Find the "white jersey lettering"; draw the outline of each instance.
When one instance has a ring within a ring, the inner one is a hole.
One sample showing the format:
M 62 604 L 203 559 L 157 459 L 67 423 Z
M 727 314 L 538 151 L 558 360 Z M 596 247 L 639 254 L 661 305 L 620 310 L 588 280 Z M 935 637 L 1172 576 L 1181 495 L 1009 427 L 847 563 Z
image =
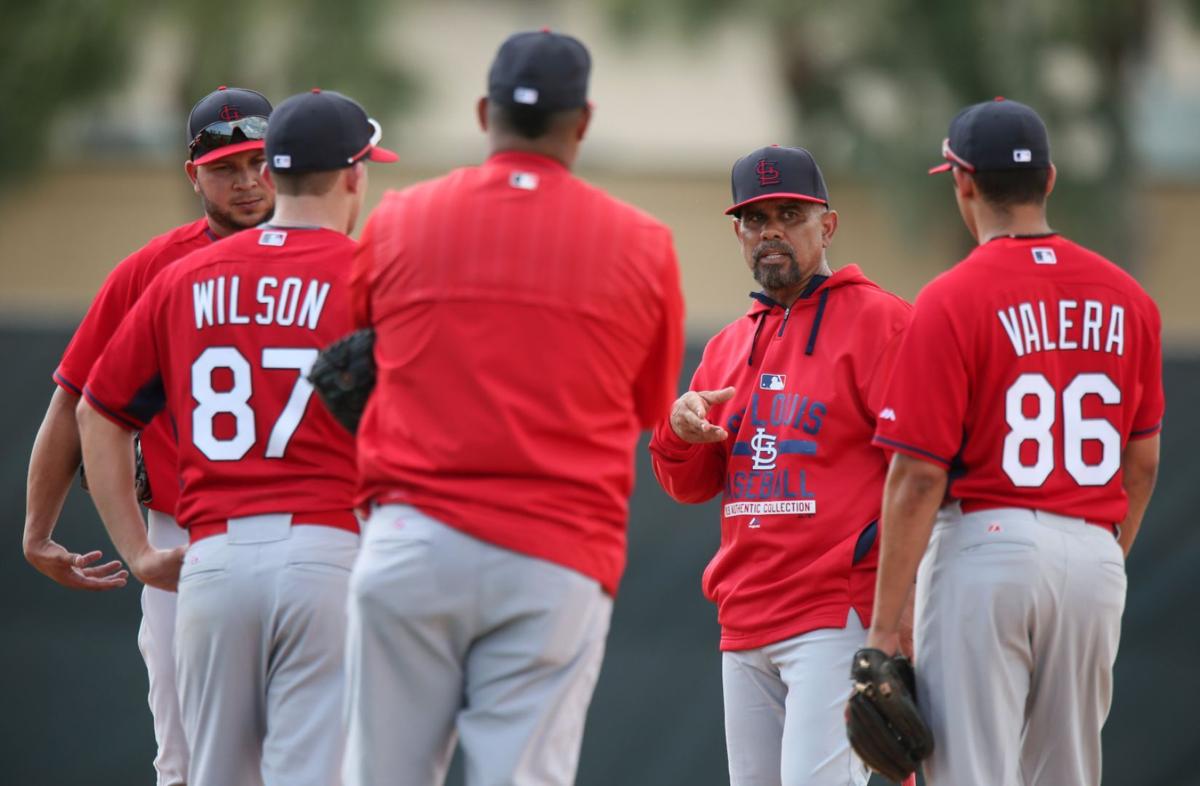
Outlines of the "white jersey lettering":
M 1024 302 L 998 309 L 996 313 L 1002 328 L 1017 357 L 1036 352 L 1082 350 L 1107 353 L 1123 356 L 1125 343 L 1125 307 L 1120 305 L 1107 305 L 1097 300 L 1085 300 L 1082 305 L 1082 318 L 1079 319 L 1080 303 L 1074 300 L 1064 299 L 1056 302 L 1043 300 Z

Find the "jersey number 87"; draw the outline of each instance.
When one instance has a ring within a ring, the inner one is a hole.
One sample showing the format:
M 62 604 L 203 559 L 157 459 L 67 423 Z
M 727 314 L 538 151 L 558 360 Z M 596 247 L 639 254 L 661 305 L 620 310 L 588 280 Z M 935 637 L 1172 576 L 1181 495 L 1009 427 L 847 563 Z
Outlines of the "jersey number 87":
M 211 461 L 234 461 L 242 459 L 255 443 L 257 431 L 254 411 L 249 402 L 252 392 L 252 372 L 250 363 L 236 347 L 225 346 L 206 348 L 191 366 L 191 389 L 196 405 L 192 413 L 192 435 L 195 446 Z M 318 354 L 317 348 L 263 348 L 261 360 L 261 369 L 294 369 L 297 377 L 286 405 L 271 429 L 265 452 L 265 458 L 282 458 L 291 438 L 301 422 L 313 390 L 306 377 Z M 234 419 L 235 429 L 232 437 L 220 438 L 215 435 L 214 422 L 217 414 L 230 414 Z M 229 390 L 216 391 L 213 386 L 213 371 L 221 368 L 228 369 L 232 376 L 232 385 Z
M 1058 412 L 1057 393 L 1046 376 L 1040 373 L 1022 373 L 1006 392 L 1006 421 L 1010 429 L 1004 440 L 1002 468 L 1016 487 L 1037 487 L 1042 485 L 1055 467 L 1055 449 L 1052 428 Z M 1101 418 L 1084 418 L 1082 413 L 1083 399 L 1089 395 L 1097 395 L 1105 405 L 1121 404 L 1121 391 L 1105 373 L 1080 373 L 1062 390 L 1063 458 L 1065 468 L 1079 486 L 1104 486 L 1113 478 L 1120 466 L 1121 436 L 1108 420 Z M 1087 464 L 1083 458 L 1084 443 L 1088 441 L 1098 442 L 1101 449 L 1100 462 Z M 1021 444 L 1032 440 L 1037 445 L 1036 458 L 1032 464 L 1021 463 Z M 1024 415 L 1023 402 L 1028 395 L 1037 398 L 1037 414 L 1033 418 Z

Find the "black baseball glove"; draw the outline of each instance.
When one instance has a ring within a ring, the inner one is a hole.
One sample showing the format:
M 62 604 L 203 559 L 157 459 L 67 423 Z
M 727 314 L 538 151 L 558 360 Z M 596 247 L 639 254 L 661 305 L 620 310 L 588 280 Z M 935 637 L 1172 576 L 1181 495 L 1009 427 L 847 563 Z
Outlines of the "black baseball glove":
M 329 412 L 351 433 L 355 433 L 376 379 L 376 370 L 373 352 L 375 333 L 371 328 L 365 328 L 351 333 L 322 350 L 313 364 L 307 378 L 314 387 Z
M 868 767 L 897 783 L 914 773 L 920 761 L 932 754 L 934 743 L 932 733 L 918 712 L 913 669 L 909 661 L 901 656 L 890 657 L 878 649 L 864 648 L 855 653 L 851 671 L 854 688 L 846 709 L 847 732 L 851 746 Z

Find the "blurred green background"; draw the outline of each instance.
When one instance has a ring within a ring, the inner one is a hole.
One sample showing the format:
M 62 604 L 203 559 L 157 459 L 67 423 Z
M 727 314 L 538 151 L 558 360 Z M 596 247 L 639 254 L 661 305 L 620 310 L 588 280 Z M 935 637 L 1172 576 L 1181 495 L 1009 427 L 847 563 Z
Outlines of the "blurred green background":
M 766 143 L 804 145 L 820 160 L 842 221 L 830 256 L 835 267 L 856 262 L 875 280 L 908 298 L 970 248 L 945 179 L 927 177 L 952 113 L 965 104 L 1001 95 L 1031 103 L 1047 121 L 1060 180 L 1050 211 L 1052 225 L 1130 269 L 1161 304 L 1168 354 L 1168 411 L 1162 479 L 1144 533 L 1129 562 L 1130 593 L 1112 717 L 1106 731 L 1106 786 L 1200 783 L 1188 768 L 1200 739 L 1172 677 L 1171 660 L 1200 646 L 1192 620 L 1200 537 L 1192 522 L 1200 503 L 1194 449 L 1200 422 L 1185 403 L 1200 397 L 1200 272 L 1195 262 L 1200 195 L 1200 0 L 865 0 L 833 3 L 774 0 L 630 0 L 254 1 L 0 0 L 0 320 L 0 362 L 12 381 L 3 392 L 0 508 L 12 531 L 0 557 L 3 634 L 0 667 L 11 709 L 0 716 L 1 782 L 17 784 L 149 784 L 153 743 L 136 640 L 137 586 L 102 596 L 75 594 L 51 584 L 23 562 L 19 546 L 27 455 L 53 385 L 49 375 L 84 309 L 111 266 L 152 236 L 199 215 L 183 171 L 186 111 L 219 84 L 253 87 L 275 100 L 316 85 L 356 96 L 384 126 L 384 143 L 401 153 L 400 165 L 372 168 L 372 206 L 382 191 L 481 160 L 486 148 L 472 113 L 494 51 L 509 32 L 545 26 L 576 34 L 592 49 L 595 119 L 579 165 L 581 175 L 666 220 L 675 232 L 687 299 L 691 359 L 714 331 L 741 313 L 752 288 L 725 217 L 729 166 L 736 157 Z M 671 504 L 648 476 L 642 451 L 631 525 L 631 557 L 585 742 L 580 784 L 725 784 L 716 616 L 699 593 L 699 574 L 718 541 L 716 511 Z M 76 550 L 109 546 L 85 494 L 73 493 L 59 532 Z

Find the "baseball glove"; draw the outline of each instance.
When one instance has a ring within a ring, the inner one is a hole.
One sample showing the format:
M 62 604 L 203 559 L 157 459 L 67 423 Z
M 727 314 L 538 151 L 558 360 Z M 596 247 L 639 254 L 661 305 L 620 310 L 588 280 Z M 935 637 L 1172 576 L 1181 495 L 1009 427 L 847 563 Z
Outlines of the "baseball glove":
M 375 333 L 371 328 L 365 328 L 351 333 L 322 350 L 313 364 L 307 378 L 314 387 L 329 412 L 351 433 L 355 433 L 376 379 L 376 370 L 373 352 Z
M 135 478 L 134 482 L 137 501 L 143 505 L 148 505 L 153 499 L 140 441 L 140 432 L 134 437 L 135 461 Z M 80 463 L 79 472 L 81 489 L 90 493 L 85 467 Z
M 847 732 L 851 746 L 869 768 L 898 783 L 914 773 L 920 761 L 932 753 L 934 746 L 933 735 L 917 710 L 914 674 L 910 661 L 901 656 L 890 657 L 878 649 L 864 648 L 855 652 L 851 672 L 854 688 L 846 709 Z

